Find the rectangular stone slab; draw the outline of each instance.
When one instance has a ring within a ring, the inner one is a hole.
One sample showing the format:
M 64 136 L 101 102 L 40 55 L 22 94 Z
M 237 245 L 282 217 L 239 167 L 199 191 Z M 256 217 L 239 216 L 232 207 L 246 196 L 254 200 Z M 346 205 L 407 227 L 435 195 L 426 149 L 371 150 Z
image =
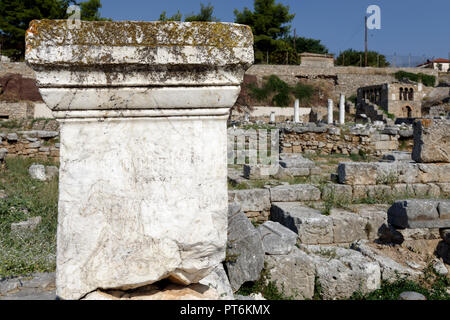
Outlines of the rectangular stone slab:
M 432 163 L 436 162 L 445 163 L 450 163 L 450 119 L 422 119 L 414 122 L 413 126 L 414 144 L 412 155 L 413 160 L 423 163 Z
M 450 228 L 450 219 L 449 200 L 439 200 L 417 199 L 410 199 L 397 201 L 388 209 L 388 223 L 397 228 L 403 229 L 406 228 Z
M 56 84 L 60 87 L 83 86 L 99 87 L 110 86 L 121 86 L 210 85 L 239 85 L 242 80 L 244 72 L 253 62 L 253 36 L 250 27 L 231 23 L 216 23 L 194 22 L 189 23 L 171 22 L 113 22 L 107 21 L 81 22 L 79 27 L 69 28 L 67 20 L 36 20 L 31 22 L 26 35 L 26 56 L 28 64 L 37 70 L 50 64 L 52 68 L 35 74 L 40 87 L 51 87 Z

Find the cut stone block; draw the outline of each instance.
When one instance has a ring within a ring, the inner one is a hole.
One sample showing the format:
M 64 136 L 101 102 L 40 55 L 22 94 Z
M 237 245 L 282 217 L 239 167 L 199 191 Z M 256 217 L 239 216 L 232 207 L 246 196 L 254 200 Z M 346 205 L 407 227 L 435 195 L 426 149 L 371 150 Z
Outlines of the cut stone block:
M 262 179 L 266 179 L 273 175 L 275 175 L 278 173 L 279 167 L 278 165 L 249 165 L 245 164 L 243 167 L 243 174 L 245 178 L 253 180 Z
M 367 220 L 354 213 L 342 211 L 338 212 L 335 211 L 330 214 L 333 222 L 333 243 L 351 243 L 358 240 L 368 238 L 368 232 L 366 227 L 367 223 Z
M 397 201 L 388 209 L 388 223 L 397 228 L 450 228 L 450 218 L 448 215 L 449 201 L 443 200 L 408 199 L 410 200 L 403 200 Z M 442 216 L 440 213 L 439 208 L 442 208 Z
M 414 122 L 413 126 L 414 134 L 414 145 L 412 155 L 413 160 L 422 163 L 432 163 L 437 162 L 446 163 L 450 163 L 450 119 L 421 119 Z
M 260 234 L 244 214 L 241 212 L 229 217 L 228 228 L 227 254 L 225 261 L 231 286 L 234 292 L 238 290 L 243 283 L 250 281 L 255 281 L 259 279 L 261 271 L 264 266 L 264 251 Z
M 299 184 L 297 185 L 283 185 L 272 188 L 270 188 L 270 198 L 272 202 L 283 202 L 306 201 L 315 201 L 320 200 L 321 194 L 320 190 L 316 187 L 311 185 L 305 184 Z
M 295 246 L 297 239 L 297 234 L 292 231 L 279 223 L 271 221 L 268 221 L 258 227 L 259 234 L 260 233 L 264 249 L 266 254 L 273 255 L 286 255 L 290 253 Z
M 377 167 L 376 163 L 365 163 L 349 162 L 345 162 L 338 165 L 338 175 L 339 183 L 343 184 L 354 185 L 367 185 L 376 184 L 377 178 Z
M 351 247 L 351 248 L 360 252 L 366 257 L 375 262 L 380 266 L 382 280 L 390 282 L 394 282 L 400 278 L 404 277 L 408 278 L 412 280 L 417 280 L 422 274 L 421 272 L 402 265 L 388 257 L 383 255 L 377 250 L 369 246 L 367 240 L 356 241 Z
M 228 196 L 229 202 L 236 202 L 240 203 L 241 208 L 244 212 L 251 211 L 262 211 L 270 209 L 270 194 L 269 190 L 265 189 L 249 189 L 247 190 L 236 190 L 228 191 Z
M 26 61 L 35 71 L 40 94 L 60 124 L 60 166 L 56 278 L 57 294 L 62 299 L 78 299 L 99 288 L 125 290 L 141 287 L 166 279 L 185 285 L 199 282 L 224 260 L 227 235 L 227 138 L 226 123 L 230 109 L 235 103 L 245 71 L 253 63 L 253 37 L 249 26 L 224 23 L 139 22 L 81 21 L 79 26 L 71 29 L 66 20 L 33 20 L 26 34 Z
M 405 161 L 412 162 L 411 152 L 398 151 L 394 151 L 383 155 L 383 160 L 388 161 Z
M 326 244 L 333 243 L 334 239 L 333 230 L 333 222 L 332 218 L 321 214 L 321 212 L 317 210 L 304 206 L 298 203 L 290 202 L 283 203 L 280 202 L 272 204 L 270 220 L 278 222 L 298 234 L 298 238 L 302 244 Z
M 277 179 L 286 179 L 296 177 L 305 176 L 309 176 L 311 173 L 311 169 L 307 168 L 287 168 L 279 167 L 278 172 L 273 176 Z
M 299 248 L 305 251 L 313 261 L 316 271 L 317 280 L 321 287 L 322 299 L 329 300 L 346 299 L 352 296 L 356 292 L 368 293 L 380 288 L 381 282 L 381 272 L 379 264 L 372 261 L 356 251 L 339 247 L 315 245 L 303 245 Z
M 280 291 L 284 292 L 284 294 L 296 300 L 310 299 L 314 296 L 315 274 L 315 266 L 307 254 L 295 247 L 294 249 L 290 254 L 284 255 L 266 255 L 265 259 L 266 267 L 271 279 Z
M 279 158 L 283 158 L 280 161 L 280 166 L 284 168 L 311 168 L 315 167 L 315 163 L 314 162 L 310 160 L 305 158 L 298 154 L 293 154 L 290 156 L 283 155 Z
M 335 184 L 327 184 L 324 188 L 323 190 L 322 199 L 329 199 L 333 198 L 333 199 L 345 202 L 350 201 L 351 202 L 353 189 L 352 186 L 347 185 Z

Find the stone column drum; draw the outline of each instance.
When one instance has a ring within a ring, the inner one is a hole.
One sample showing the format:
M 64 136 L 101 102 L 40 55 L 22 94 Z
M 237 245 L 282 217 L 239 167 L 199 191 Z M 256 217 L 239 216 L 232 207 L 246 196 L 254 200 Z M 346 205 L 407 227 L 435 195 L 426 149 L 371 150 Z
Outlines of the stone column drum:
M 167 278 L 181 284 L 197 283 L 224 259 L 227 234 L 227 138 L 226 122 L 229 110 L 237 98 L 245 71 L 253 62 L 253 37 L 250 27 L 229 23 L 129 22 L 81 22 L 79 28 L 68 26 L 66 20 L 32 21 L 26 35 L 26 61 L 35 70 L 41 95 L 60 123 L 61 133 L 59 199 L 57 242 L 57 295 L 64 299 L 79 299 L 97 289 L 132 289 Z

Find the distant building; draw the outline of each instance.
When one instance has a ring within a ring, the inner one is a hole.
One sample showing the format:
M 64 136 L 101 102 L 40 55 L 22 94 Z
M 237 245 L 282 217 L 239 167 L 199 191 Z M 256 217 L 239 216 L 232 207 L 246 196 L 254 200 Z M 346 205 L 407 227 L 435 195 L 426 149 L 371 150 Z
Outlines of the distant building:
M 384 115 L 380 114 L 380 110 L 385 116 L 392 115 L 396 118 L 417 118 L 422 116 L 422 100 L 425 95 L 422 83 L 415 84 L 401 83 L 397 82 L 397 83 L 377 85 L 358 88 L 357 103 L 357 114 L 364 114 L 373 120 L 383 120 Z
M 423 64 L 417 66 L 417 67 L 422 68 L 429 68 L 437 70 L 443 72 L 448 72 L 450 68 L 450 60 L 446 59 L 435 59 L 433 60 L 428 60 Z
M 305 52 L 300 54 L 301 60 L 301 66 L 310 67 L 319 67 L 323 68 L 334 67 L 334 56 L 331 54 L 321 54 L 309 53 Z

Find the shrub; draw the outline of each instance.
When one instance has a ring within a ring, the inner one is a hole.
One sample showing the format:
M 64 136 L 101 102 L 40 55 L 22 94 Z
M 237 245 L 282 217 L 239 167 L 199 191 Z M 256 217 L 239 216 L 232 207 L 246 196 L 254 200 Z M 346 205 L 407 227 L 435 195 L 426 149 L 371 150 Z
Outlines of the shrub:
M 395 78 L 398 80 L 408 79 L 415 82 L 421 82 L 426 86 L 433 86 L 435 85 L 436 77 L 431 75 L 427 75 L 422 73 L 417 74 L 404 71 L 397 71 L 399 72 L 395 73 Z

